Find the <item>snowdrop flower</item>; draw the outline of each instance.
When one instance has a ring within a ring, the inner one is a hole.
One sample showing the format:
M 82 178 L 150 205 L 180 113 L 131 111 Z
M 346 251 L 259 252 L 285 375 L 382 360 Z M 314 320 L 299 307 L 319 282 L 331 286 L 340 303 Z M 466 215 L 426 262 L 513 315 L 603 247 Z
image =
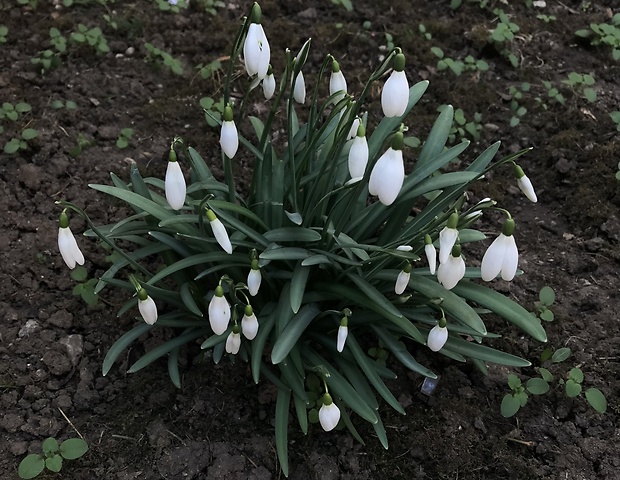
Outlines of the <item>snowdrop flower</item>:
M 537 198 L 535 191 L 531 182 L 529 178 L 525 174 L 520 166 L 514 163 L 514 173 L 517 178 L 517 183 L 519 188 L 529 200 L 536 204 Z
M 244 45 L 244 58 L 246 70 L 249 76 L 257 75 L 258 79 L 263 79 L 267 74 L 270 61 L 270 47 L 261 23 L 262 12 L 258 3 L 254 3 L 250 16 L 251 22 L 249 26 Z
M 402 151 L 403 140 L 403 136 L 402 132 L 397 132 L 393 137 L 391 146 L 378 160 L 374 166 L 370 176 L 368 187 L 370 195 L 377 195 L 381 203 L 387 206 L 391 205 L 397 197 L 404 181 L 404 167 Z
M 401 52 L 394 57 L 394 69 L 385 83 L 382 91 L 381 100 L 382 107 L 385 117 L 400 117 L 405 113 L 409 99 L 409 87 L 406 75 L 404 71 L 405 63 L 405 57 Z
M 226 106 L 224 113 L 224 120 L 222 123 L 220 139 L 220 144 L 225 154 L 232 159 L 235 155 L 238 149 L 239 142 L 237 129 L 233 117 L 233 112 L 231 106 Z
M 432 351 L 436 352 L 440 350 L 445 344 L 447 340 L 448 336 L 448 330 L 445 325 L 445 319 L 441 319 L 439 323 L 440 324 L 435 326 L 430 330 L 427 341 L 427 345 Z M 444 324 L 442 327 L 442 323 Z
M 334 59 L 332 62 L 332 70 L 330 78 L 329 87 L 329 95 L 331 96 L 335 94 L 340 92 L 340 95 L 336 96 L 333 102 L 338 103 L 347 93 L 347 83 L 345 78 L 341 70 L 338 62 Z
M 353 121 L 351 127 L 347 136 L 347 140 L 350 140 L 355 138 L 358 134 L 359 127 L 361 124 L 361 119 L 357 116 Z M 364 137 L 365 135 L 365 130 L 364 132 Z
M 69 226 L 69 222 L 67 214 L 63 211 L 60 215 L 58 237 L 58 246 L 62 257 L 67 266 L 71 269 L 75 268 L 76 264 L 83 265 L 85 260 L 83 255 Z
M 207 208 L 207 217 L 210 223 L 211 228 L 215 238 L 218 243 L 227 254 L 232 254 L 232 246 L 227 232 L 224 226 L 221 221 L 217 218 L 215 214 L 212 210 Z
M 431 236 L 427 234 L 425 237 L 425 248 L 424 248 L 429 267 L 430 272 L 433 276 L 436 272 L 437 256 L 436 250 L 432 242 Z
M 518 264 L 518 251 L 514 237 L 515 222 L 512 218 L 508 218 L 504 224 L 502 233 L 494 240 L 485 253 L 482 260 L 481 269 L 481 278 L 485 281 L 491 281 L 500 274 L 502 279 L 509 281 L 513 279 L 516 273 Z
M 259 326 L 258 321 L 253 311 L 252 306 L 248 304 L 245 308 L 244 315 L 241 322 L 241 329 L 243 334 L 248 340 L 252 340 L 256 337 Z
M 339 328 L 337 334 L 337 349 L 339 353 L 343 351 L 348 334 L 348 319 L 345 315 L 341 320 Z
M 464 276 L 466 267 L 464 260 L 461 254 L 461 247 L 457 243 L 452 249 L 451 254 L 446 262 L 441 263 L 437 271 L 437 279 L 445 288 L 449 290 L 455 287 Z
M 440 231 L 439 238 L 440 245 L 439 258 L 440 263 L 445 263 L 448 259 L 451 251 L 456 242 L 458 235 L 457 227 L 459 218 L 457 212 L 451 214 L 447 221 L 447 225 Z
M 158 313 L 156 305 L 154 301 L 147 293 L 145 289 L 141 288 L 137 293 L 138 297 L 138 307 L 141 315 L 144 320 L 147 324 L 152 325 L 156 322 L 158 317 Z
M 241 336 L 239 332 L 239 326 L 235 325 L 232 331 L 227 338 L 225 346 L 226 352 L 235 355 L 239 352 L 240 347 L 241 343 Z
M 271 65 L 269 65 L 268 71 L 267 75 L 263 78 L 262 83 L 263 92 L 266 100 L 270 100 L 275 92 L 276 85 L 276 81 L 272 71 Z
M 171 149 L 169 155 L 169 159 L 165 179 L 165 193 L 166 199 L 171 208 L 175 210 L 178 210 L 182 208 L 185 202 L 186 194 L 186 184 L 184 176 L 180 166 L 177 161 L 177 157 L 175 151 Z
M 304 104 L 306 95 L 305 78 L 304 80 L 303 72 L 300 71 L 295 80 L 294 84 L 293 97 L 296 102 L 300 104 Z
M 226 330 L 231 317 L 230 305 L 224 296 L 224 292 L 222 286 L 218 285 L 208 307 L 208 313 L 210 325 L 215 335 L 222 335 Z
M 359 124 L 356 134 L 348 154 L 348 168 L 352 179 L 361 179 L 364 175 L 368 161 L 369 153 L 369 149 L 365 133 L 365 128 L 363 124 Z
M 247 282 L 248 289 L 251 296 L 255 296 L 258 292 L 261 284 L 262 278 L 261 272 L 258 266 L 258 262 L 255 258 L 251 263 L 251 269 L 248 275 Z
M 410 278 L 410 273 L 412 268 L 410 263 L 408 263 L 399 274 L 396 281 L 395 288 L 395 294 L 401 295 L 404 291 L 408 285 Z
M 327 393 L 325 393 L 322 400 L 323 404 L 319 411 L 319 420 L 322 427 L 325 431 L 330 431 L 334 429 L 337 425 L 340 419 L 340 410 L 333 402 L 331 396 Z

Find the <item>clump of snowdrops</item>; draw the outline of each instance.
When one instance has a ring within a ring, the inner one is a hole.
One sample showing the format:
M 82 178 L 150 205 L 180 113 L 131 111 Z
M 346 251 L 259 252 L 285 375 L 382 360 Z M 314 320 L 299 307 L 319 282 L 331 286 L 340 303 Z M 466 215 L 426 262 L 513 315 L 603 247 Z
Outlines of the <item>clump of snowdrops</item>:
M 128 371 L 134 373 L 161 357 L 166 357 L 171 380 L 180 388 L 179 357 L 182 346 L 199 340 L 217 364 L 225 355 L 249 363 L 255 383 L 264 378 L 278 386 L 275 424 L 277 450 L 283 473 L 288 474 L 287 435 L 291 404 L 304 434 L 316 422 L 327 432 L 342 424 L 362 443 L 354 424 L 361 418 L 371 423 L 382 445 L 389 446 L 376 394 L 397 411 L 405 413 L 385 382 L 396 375 L 365 352 L 379 345 L 407 368 L 426 378 L 437 376 L 414 358 L 424 347 L 460 362 L 469 361 L 485 372 L 487 361 L 521 368 L 530 362 L 482 344 L 498 335 L 489 332 L 481 316 L 494 313 L 540 341 L 547 340 L 543 327 L 524 308 L 481 282 L 511 281 L 518 271 L 515 220 L 491 199 L 469 202 L 464 192 L 493 168 L 514 176 L 524 194 L 535 203 L 534 188 L 516 161 L 526 150 L 495 160 L 500 141 L 465 162 L 468 141 L 446 148 L 454 115 L 451 106 L 442 111 L 406 175 L 404 160 L 409 154 L 403 145 L 409 113 L 429 86 L 427 80 L 409 86 L 404 52 L 395 47 L 352 97 L 337 59 L 328 54 L 316 74 L 316 84 L 307 91 L 304 76 L 311 40 L 295 55 L 285 50 L 285 69 L 277 79 L 270 64 L 270 46 L 261 22 L 261 8 L 255 4 L 235 39 L 228 68 L 220 140 L 225 179 L 215 179 L 203 157 L 180 138 L 172 139 L 165 177 L 143 178 L 134 164 L 128 184 L 112 173 L 112 185 L 89 185 L 94 189 L 126 202 L 135 213 L 112 225 L 96 226 L 78 206 L 63 201 L 58 246 L 69 268 L 85 261 L 69 228 L 68 210 L 85 217 L 90 228 L 84 235 L 97 238 L 118 254 L 118 260 L 100 277 L 96 292 L 111 286 L 125 290 L 127 301 L 118 315 L 139 313 L 136 326 L 119 338 L 109 351 L 102 366 L 104 376 L 124 349 L 153 328 L 173 329 L 177 336 L 145 353 Z M 485 235 L 473 227 L 485 210 L 497 210 L 506 220 L 477 267 L 474 258 L 464 259 L 470 242 L 485 241 Z M 248 192 L 237 191 L 232 163 L 241 155 L 253 158 L 253 177 Z M 372 84 L 381 84 L 382 121 L 370 125 L 365 103 Z M 248 74 L 243 100 L 235 104 L 230 93 L 234 69 L 242 62 Z M 248 101 L 264 101 L 270 113 L 263 119 L 245 114 Z M 461 172 L 443 168 L 458 157 L 468 165 Z M 255 134 L 243 138 L 236 126 L 249 123 Z M 272 133 L 285 125 L 284 142 Z M 302 109 L 305 124 L 296 115 Z

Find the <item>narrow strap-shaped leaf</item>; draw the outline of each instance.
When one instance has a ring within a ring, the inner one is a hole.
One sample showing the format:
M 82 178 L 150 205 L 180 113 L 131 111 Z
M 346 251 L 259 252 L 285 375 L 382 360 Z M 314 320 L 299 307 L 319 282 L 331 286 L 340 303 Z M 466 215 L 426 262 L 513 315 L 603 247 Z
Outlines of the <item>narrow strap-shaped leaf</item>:
M 157 240 L 162 243 L 166 245 L 183 257 L 187 257 L 191 256 L 194 252 L 184 243 L 173 237 L 165 233 L 158 231 L 149 231 L 149 235 Z
M 190 257 L 184 258 L 161 270 L 151 278 L 148 282 L 149 285 L 153 285 L 164 278 L 178 271 L 180 271 L 193 266 L 218 262 L 229 262 L 231 258 L 237 261 L 241 261 L 241 259 L 236 256 L 246 257 L 240 254 L 230 255 L 222 251 L 216 251 L 218 252 L 204 253 L 197 254 Z
M 442 111 L 435 122 L 424 144 L 414 168 L 414 172 L 423 168 L 435 157 L 441 153 L 449 136 L 452 127 L 454 115 L 454 110 L 451 105 L 447 105 Z
M 355 362 L 340 356 L 335 356 L 335 361 L 339 368 L 343 374 L 353 387 L 364 399 L 369 406 L 375 410 L 378 410 L 379 404 L 366 378 Z
M 275 422 L 275 428 L 276 448 L 278 459 L 280 463 L 280 467 L 285 476 L 288 477 L 289 468 L 288 463 L 288 420 L 291 391 L 287 389 L 279 389 L 278 392 L 276 401 Z
M 469 342 L 458 337 L 453 336 L 449 336 L 444 348 L 467 357 L 476 358 L 480 360 L 502 365 L 516 367 L 527 367 L 531 365 L 529 361 L 513 355 L 488 347 L 473 342 Z
M 200 347 L 202 350 L 206 350 L 211 349 L 220 344 L 225 343 L 228 335 L 232 330 L 230 327 L 226 332 L 220 335 L 216 335 L 214 334 L 209 337 L 204 341 L 202 343 Z
M 303 307 L 288 323 L 279 336 L 273 347 L 271 354 L 271 359 L 273 364 L 277 364 L 284 360 L 287 355 L 297 342 L 311 321 L 320 313 L 320 309 L 314 304 L 310 304 Z
M 375 303 L 383 310 L 394 316 L 402 317 L 401 313 L 379 290 L 369 283 L 362 277 L 356 274 L 348 274 L 347 276 L 360 290 L 364 294 L 369 298 L 369 300 Z
M 398 341 L 396 337 L 387 331 L 384 327 L 374 324 L 370 325 L 385 345 L 405 367 L 424 376 L 434 379 L 438 377 L 430 370 L 417 362 L 402 342 Z
M 279 248 L 274 248 L 265 251 L 260 254 L 259 258 L 267 260 L 302 260 L 307 258 L 311 256 L 311 252 L 305 249 L 296 247 L 283 247 Z
M 520 305 L 501 294 L 484 286 L 471 282 L 459 282 L 459 284 L 452 290 L 457 294 L 483 307 L 487 308 L 527 333 L 535 339 L 542 342 L 546 342 L 547 338 L 546 333 L 539 321 Z
M 264 223 L 262 219 L 250 210 L 238 204 L 225 201 L 221 200 L 209 200 L 209 204 L 216 212 L 218 209 L 230 211 L 238 214 L 244 216 L 255 223 L 263 229 L 267 231 L 268 226 Z
M 121 336 L 109 349 L 102 363 L 102 375 L 105 376 L 109 371 L 120 354 L 134 341 L 142 335 L 152 329 L 153 326 L 145 323 L 141 323 L 128 332 Z
M 189 147 L 188 150 L 189 154 L 189 158 L 193 172 L 195 172 L 199 180 L 204 181 L 215 180 L 209 168 L 204 160 L 201 156 L 193 147 Z
M 311 269 L 298 263 L 293 272 L 290 287 L 290 300 L 291 308 L 294 313 L 297 313 L 300 309 L 307 282 Z
M 373 426 L 374 429 L 383 447 L 387 450 L 389 445 L 385 428 L 379 416 L 377 414 L 377 421 Z
M 307 412 L 306 405 L 303 400 L 302 400 L 297 396 L 293 394 L 293 399 L 296 413 L 299 425 L 301 430 L 304 435 L 307 435 L 308 431 L 308 416 Z
M 257 137 L 259 140 L 262 138 L 264 130 L 264 125 L 262 121 L 258 118 L 254 116 L 247 116 L 248 119 L 249 117 L 250 122 L 256 133 Z
M 310 266 L 322 264 L 330 264 L 336 266 L 327 256 L 320 254 L 316 254 L 318 255 L 313 255 L 303 260 L 302 259 L 301 265 L 304 266 Z
M 479 173 L 483 172 L 487 167 L 493 158 L 497 153 L 502 142 L 497 141 L 482 152 L 466 169 L 467 171 L 471 171 Z
M 199 307 L 196 303 L 191 290 L 191 286 L 192 286 L 190 282 L 187 282 L 181 285 L 180 292 L 182 301 L 189 311 L 200 317 L 203 317 L 203 314 Z
M 294 393 L 296 397 L 300 398 L 307 407 L 310 403 L 310 402 L 305 390 L 303 380 L 290 362 L 289 357 L 280 362 L 278 365 L 282 374 L 281 379 L 285 381 L 286 383 Z
M 361 445 L 365 446 L 365 443 L 352 422 L 350 417 L 346 409 L 340 409 L 341 417 L 345 425 L 351 434 Z
M 258 316 L 259 322 L 259 328 L 256 338 L 252 341 L 251 364 L 252 377 L 255 383 L 258 383 L 260 377 L 262 357 L 264 353 L 265 345 L 269 336 L 275 325 L 275 315 L 271 314 L 267 315 L 263 314 Z
M 322 237 L 317 231 L 308 228 L 300 227 L 283 227 L 267 231 L 264 235 L 265 238 L 271 242 L 313 242 L 320 241 Z
M 181 384 L 179 368 L 179 355 L 181 347 L 177 347 L 171 351 L 168 357 L 168 370 L 169 376 L 172 382 L 177 388 L 181 389 Z

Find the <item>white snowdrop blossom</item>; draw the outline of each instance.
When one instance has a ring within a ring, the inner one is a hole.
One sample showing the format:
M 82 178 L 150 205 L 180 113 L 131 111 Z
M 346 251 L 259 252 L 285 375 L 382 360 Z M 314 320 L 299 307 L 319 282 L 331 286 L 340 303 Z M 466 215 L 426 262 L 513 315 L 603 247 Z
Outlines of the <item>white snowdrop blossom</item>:
M 306 91 L 305 80 L 301 70 L 295 79 L 293 93 L 293 97 L 296 102 L 300 104 L 305 104 Z
M 445 344 L 447 340 L 448 336 L 448 329 L 444 326 L 436 325 L 430 330 L 427 341 L 427 345 L 432 351 L 436 352 L 440 350 Z
M 85 260 L 83 255 L 69 226 L 68 217 L 64 211 L 60 214 L 60 218 L 58 236 L 58 247 L 65 264 L 71 269 L 75 268 L 76 264 L 83 265 Z
M 262 278 L 261 272 L 258 266 L 258 260 L 252 260 L 251 269 L 248 275 L 247 282 L 248 289 L 251 296 L 255 296 L 258 292 L 261 284 Z
M 398 274 L 395 286 L 395 293 L 400 296 L 405 290 L 408 285 L 410 278 L 411 266 L 408 262 L 404 269 Z
M 436 271 L 437 259 L 437 253 L 432 241 L 431 237 L 427 234 L 425 237 L 425 248 L 424 246 L 425 253 L 429 266 L 430 274 L 434 275 Z
M 340 68 L 339 63 L 335 60 L 333 60 L 332 65 L 332 70 L 329 83 L 329 95 L 331 96 L 335 94 L 341 92 L 335 99 L 335 103 L 339 102 L 347 93 L 347 83 L 345 78 Z
M 440 263 L 445 263 L 450 255 L 451 250 L 455 244 L 459 234 L 457 229 L 458 219 L 458 213 L 453 213 L 449 218 L 446 226 L 440 231 L 439 238 L 440 245 L 439 246 L 439 259 Z
M 323 404 L 319 411 L 319 420 L 322 427 L 325 431 L 330 431 L 334 429 L 337 425 L 340 419 L 340 409 L 334 404 L 330 395 L 326 393 L 323 397 Z
M 275 92 L 276 86 L 276 82 L 275 77 L 272 73 L 268 73 L 262 81 L 262 87 L 264 95 L 266 100 L 270 100 Z M 271 66 L 270 68 L 269 70 L 271 70 Z
M 241 336 L 239 333 L 239 327 L 235 326 L 232 331 L 227 338 L 225 346 L 226 352 L 230 354 L 236 355 L 239 351 L 241 343 Z
M 250 304 L 245 307 L 244 315 L 241 322 L 241 330 L 244 336 L 249 340 L 253 340 L 256 336 L 258 331 L 259 325 L 258 321 Z
M 337 351 L 341 352 L 343 351 L 348 334 L 348 320 L 346 316 L 342 318 L 337 334 Z
M 538 202 L 537 201 L 537 197 L 533 186 L 531 181 L 525 174 L 520 166 L 514 163 L 514 172 L 517 179 L 517 184 L 519 188 L 528 199 L 534 203 Z
M 255 2 L 251 14 L 251 20 L 246 37 L 243 50 L 246 70 L 249 76 L 256 75 L 259 79 L 263 79 L 267 74 L 270 61 L 270 47 L 263 28 L 261 24 L 261 19 L 262 13 L 259 5 Z
M 227 254 L 232 254 L 232 246 L 227 232 L 224 226 L 221 221 L 217 218 L 212 210 L 207 209 L 207 217 L 209 220 L 210 225 L 215 238 L 218 243 Z
M 503 232 L 494 240 L 485 253 L 482 260 L 481 269 L 481 278 L 485 281 L 490 281 L 501 275 L 502 280 L 511 281 L 516 274 L 518 263 L 518 251 L 513 234 L 515 226 L 514 219 L 507 219 L 504 225 Z
M 208 313 L 210 325 L 215 335 L 222 335 L 227 329 L 231 316 L 231 311 L 229 303 L 224 296 L 224 292 L 222 287 L 218 285 L 208 307 Z
M 147 293 L 143 288 L 138 291 L 138 305 L 139 311 L 143 319 L 147 324 L 152 325 L 157 321 L 158 315 L 157 307 L 154 301 Z
M 176 154 L 171 149 L 165 177 L 165 193 L 166 199 L 171 208 L 175 210 L 178 210 L 182 208 L 185 202 L 186 194 L 186 184 L 184 176 L 180 166 L 176 159 Z
M 409 87 L 407 78 L 404 71 L 405 57 L 402 53 L 395 55 L 394 65 L 394 69 L 384 85 L 382 92 L 381 99 L 382 109 L 385 117 L 400 117 L 405 113 L 409 99 Z
M 460 252 L 460 246 L 456 244 L 453 248 L 452 253 L 446 262 L 441 262 L 437 271 L 437 279 L 445 288 L 449 290 L 455 287 L 464 276 L 466 268 L 464 260 Z
M 392 146 L 380 157 L 374 166 L 370 176 L 368 187 L 370 194 L 378 196 L 381 203 L 387 206 L 391 205 L 397 197 L 403 184 L 405 175 L 402 151 L 402 133 L 395 134 L 392 142 Z
M 364 175 L 369 156 L 369 149 L 365 133 L 365 127 L 360 123 L 355 133 L 356 134 L 348 154 L 348 167 L 350 175 L 352 179 L 361 179 Z
M 224 112 L 222 126 L 221 125 L 220 144 L 222 149 L 227 156 L 232 159 L 235 155 L 238 149 L 239 144 L 238 133 L 233 117 L 233 112 L 231 106 L 226 106 Z

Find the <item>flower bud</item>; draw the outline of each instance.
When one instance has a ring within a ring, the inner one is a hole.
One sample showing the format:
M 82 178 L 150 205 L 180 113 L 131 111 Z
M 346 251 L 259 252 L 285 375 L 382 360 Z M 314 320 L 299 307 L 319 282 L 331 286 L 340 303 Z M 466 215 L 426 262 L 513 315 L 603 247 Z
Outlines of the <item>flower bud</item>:
M 363 178 L 368 161 L 369 153 L 369 149 L 365 133 L 365 128 L 363 124 L 359 124 L 356 135 L 354 139 L 348 154 L 348 168 L 352 179 Z
M 334 429 L 337 425 L 340 419 L 340 411 L 338 407 L 334 404 L 330 395 L 327 392 L 323 397 L 323 404 L 319 411 L 319 420 L 322 427 L 325 431 L 330 431 Z
M 295 80 L 293 93 L 293 97 L 296 102 L 300 104 L 305 104 L 306 91 L 305 80 L 302 72 L 300 71 Z
M 230 354 L 236 355 L 239 351 L 241 343 L 241 336 L 239 333 L 239 326 L 235 325 L 232 331 L 227 338 L 225 346 L 226 352 Z
M 211 228 L 215 238 L 218 243 L 227 254 L 232 254 L 232 246 L 227 232 L 222 222 L 218 219 L 213 211 L 207 208 L 207 217 L 209 220 Z
M 253 312 L 251 305 L 246 305 L 244 315 L 242 318 L 241 325 L 241 329 L 243 334 L 248 340 L 252 340 L 256 337 L 259 326 L 258 320 Z
M 427 234 L 425 237 L 425 252 L 426 256 L 429 266 L 430 274 L 434 275 L 436 271 L 437 255 L 436 250 L 433 244 L 431 237 Z
M 251 296 L 255 296 L 258 292 L 261 284 L 262 278 L 261 272 L 258 266 L 258 260 L 252 260 L 251 269 L 248 275 L 247 284 L 249 292 Z
M 231 317 L 230 305 L 224 296 L 223 287 L 219 286 L 215 290 L 215 292 L 209 304 L 208 309 L 209 321 L 214 334 L 219 335 L 223 334 L 226 330 Z
M 185 202 L 186 194 L 186 184 L 184 176 L 180 166 L 176 159 L 176 153 L 171 149 L 165 179 L 165 193 L 166 199 L 171 208 L 175 210 L 178 210 L 182 208 Z
M 405 267 L 399 274 L 396 281 L 395 288 L 395 294 L 401 295 L 405 290 L 408 285 L 410 278 L 410 273 L 412 268 L 409 262 Z
M 405 113 L 409 99 L 409 87 L 407 78 L 404 71 L 405 57 L 401 52 L 395 56 L 394 65 L 394 69 L 388 79 L 385 83 L 382 92 L 381 101 L 383 112 L 386 117 L 400 117 Z
M 268 73 L 262 81 L 262 86 L 264 95 L 266 100 L 270 100 L 274 94 L 276 86 L 276 82 L 271 66 L 269 66 Z
M 443 326 L 436 325 L 430 330 L 427 341 L 427 345 L 432 351 L 436 352 L 440 350 L 445 344 L 447 340 L 448 336 L 448 331 L 447 327 Z
M 518 164 L 514 164 L 514 173 L 517 178 L 517 183 L 519 188 L 529 200 L 536 204 L 537 198 L 534 188 L 530 180 L 524 173 L 522 169 Z
M 343 351 L 348 334 L 348 320 L 346 316 L 341 319 L 339 328 L 337 334 L 337 351 L 341 352 Z
M 230 158 L 234 157 L 238 149 L 239 142 L 238 137 L 238 132 L 233 117 L 232 107 L 226 106 L 224 114 L 224 120 L 222 123 L 220 139 L 220 145 L 225 154 Z
M 62 257 L 67 266 L 71 269 L 75 268 L 76 264 L 83 265 L 85 260 L 84 257 L 70 228 L 67 214 L 63 211 L 60 215 L 58 237 L 58 246 Z
M 156 322 L 158 317 L 158 313 L 156 305 L 154 301 L 147 293 L 143 288 L 138 291 L 138 307 L 141 315 L 143 319 L 147 324 L 152 325 Z

